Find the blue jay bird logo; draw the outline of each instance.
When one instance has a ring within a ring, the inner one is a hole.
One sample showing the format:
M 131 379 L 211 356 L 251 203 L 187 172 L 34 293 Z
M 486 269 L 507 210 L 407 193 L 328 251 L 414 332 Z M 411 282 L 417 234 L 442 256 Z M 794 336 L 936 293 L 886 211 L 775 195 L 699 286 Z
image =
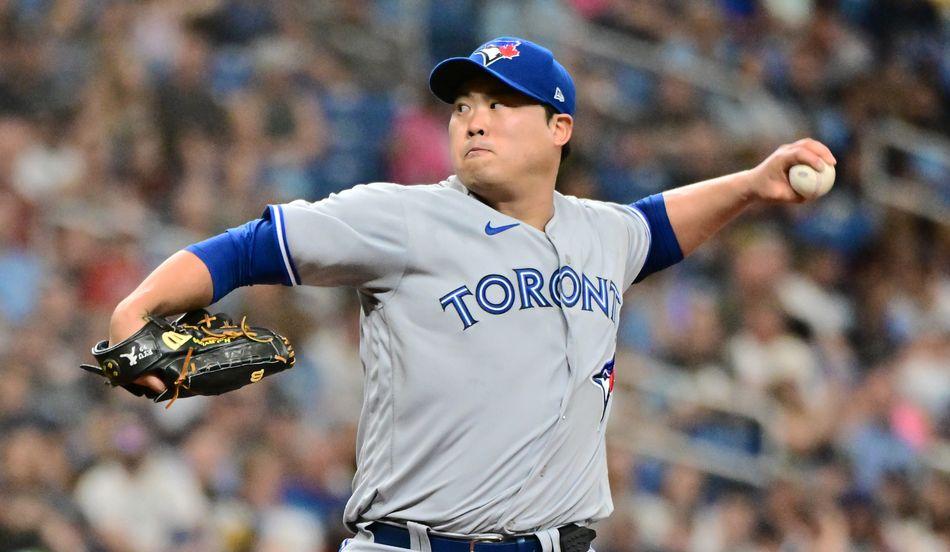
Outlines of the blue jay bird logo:
M 502 59 L 510 60 L 521 55 L 517 47 L 522 43 L 519 41 L 507 42 L 490 43 L 485 45 L 475 52 L 482 57 L 482 64 L 486 67 Z
M 609 400 L 614 387 L 614 376 L 615 356 L 601 368 L 602 369 L 591 377 L 592 382 L 600 388 L 603 394 L 604 404 L 601 420 L 603 422 Z

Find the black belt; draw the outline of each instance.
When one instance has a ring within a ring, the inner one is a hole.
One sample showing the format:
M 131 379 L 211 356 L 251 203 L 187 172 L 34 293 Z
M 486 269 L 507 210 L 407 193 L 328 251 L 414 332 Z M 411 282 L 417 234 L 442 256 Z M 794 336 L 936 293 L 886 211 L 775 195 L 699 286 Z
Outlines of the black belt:
M 498 541 L 437 536 L 430 533 L 428 536 L 432 552 L 542 552 L 541 542 L 533 534 L 508 538 Z M 571 524 L 559 528 L 559 537 L 561 552 L 587 552 L 596 533 L 588 528 Z M 410 548 L 410 534 L 406 528 L 385 523 L 373 522 L 366 528 L 374 534 L 374 542 L 382 544 L 406 549 Z

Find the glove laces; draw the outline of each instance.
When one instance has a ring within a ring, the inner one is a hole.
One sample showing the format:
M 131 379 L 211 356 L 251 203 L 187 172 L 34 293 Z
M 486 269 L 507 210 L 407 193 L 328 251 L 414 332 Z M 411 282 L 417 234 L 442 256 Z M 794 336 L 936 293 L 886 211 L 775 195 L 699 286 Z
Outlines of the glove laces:
M 211 323 L 218 317 L 207 315 L 199 321 L 199 326 L 181 325 L 187 328 L 200 329 L 207 337 L 220 338 L 234 338 L 243 336 L 250 340 L 261 343 L 266 343 L 272 341 L 274 337 L 259 338 L 257 333 L 250 330 L 246 323 L 246 315 L 242 317 L 239 327 L 229 323 L 222 324 L 217 333 L 211 329 Z M 185 357 L 178 377 L 174 383 L 174 394 L 165 407 L 166 410 L 178 399 L 181 387 L 189 389 L 185 383 L 188 377 L 197 372 L 196 364 L 190 360 L 194 352 L 194 347 L 189 347 Z M 277 355 L 276 358 L 286 363 L 289 360 Z M 289 356 L 293 357 L 292 350 Z M 288 343 L 285 338 L 284 343 Z
M 188 376 L 196 372 L 196 367 L 194 362 L 191 362 L 191 358 L 194 351 L 194 347 L 189 347 L 187 352 L 181 369 L 178 377 L 174 383 L 174 394 L 168 403 L 165 407 L 166 411 L 177 400 L 181 387 L 184 386 L 187 390 L 187 386 L 183 384 Z

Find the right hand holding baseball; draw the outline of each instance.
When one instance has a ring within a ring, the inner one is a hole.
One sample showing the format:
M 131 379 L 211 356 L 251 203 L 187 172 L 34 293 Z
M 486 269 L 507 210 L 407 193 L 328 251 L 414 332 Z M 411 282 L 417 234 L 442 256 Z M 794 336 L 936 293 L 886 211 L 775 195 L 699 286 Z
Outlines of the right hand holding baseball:
M 770 156 L 748 172 L 750 178 L 752 197 L 771 202 L 801 203 L 810 198 L 796 191 L 790 181 L 789 169 L 797 165 L 806 165 L 818 173 L 825 171 L 826 166 L 834 166 L 837 162 L 829 148 L 817 140 L 808 138 L 778 147 Z

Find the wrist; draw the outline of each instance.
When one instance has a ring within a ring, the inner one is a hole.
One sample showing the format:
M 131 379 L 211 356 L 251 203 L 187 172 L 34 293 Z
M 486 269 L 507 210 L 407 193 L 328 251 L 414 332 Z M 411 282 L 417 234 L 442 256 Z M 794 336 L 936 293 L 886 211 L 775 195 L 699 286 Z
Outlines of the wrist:
M 118 304 L 110 318 L 109 339 L 110 346 L 123 340 L 143 326 L 146 321 L 146 317 L 149 313 L 148 309 L 141 305 L 127 298 Z
M 750 169 L 736 173 L 735 186 L 738 195 L 743 206 L 747 206 L 752 204 L 759 200 L 759 196 L 756 184 L 756 177 L 754 171 Z

